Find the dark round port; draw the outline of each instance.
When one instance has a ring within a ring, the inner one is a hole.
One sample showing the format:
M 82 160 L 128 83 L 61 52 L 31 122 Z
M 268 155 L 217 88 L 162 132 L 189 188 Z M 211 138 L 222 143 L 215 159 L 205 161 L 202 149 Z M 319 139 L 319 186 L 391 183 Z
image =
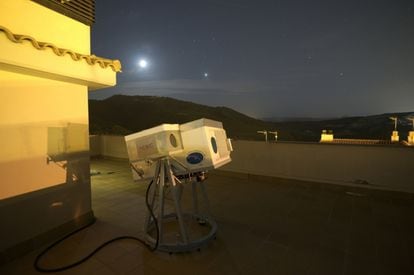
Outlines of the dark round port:
M 172 134 L 170 134 L 170 137 L 169 137 L 171 145 L 174 147 L 177 147 L 177 142 L 176 137 Z
M 212 148 L 215 154 L 216 152 L 217 154 L 217 146 L 216 139 L 213 137 L 211 137 L 211 142 Z

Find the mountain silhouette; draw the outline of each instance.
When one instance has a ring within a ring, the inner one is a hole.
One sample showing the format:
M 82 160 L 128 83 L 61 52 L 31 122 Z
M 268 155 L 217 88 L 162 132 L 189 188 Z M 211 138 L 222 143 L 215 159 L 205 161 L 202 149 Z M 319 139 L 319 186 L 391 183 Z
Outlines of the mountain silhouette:
M 257 130 L 272 129 L 275 123 L 267 122 L 252 118 L 243 114 L 226 107 L 212 107 L 165 97 L 145 96 L 134 96 L 116 95 L 103 100 L 89 100 L 89 110 L 90 130 L 91 134 L 114 134 L 125 135 L 163 124 L 164 123 L 179 124 L 202 118 L 206 118 L 222 122 L 228 136 L 232 138 L 243 139 L 255 139 L 261 136 L 257 134 Z
M 212 107 L 166 97 L 115 95 L 103 100 L 89 100 L 89 110 L 90 130 L 91 134 L 101 134 L 126 135 L 166 123 L 179 124 L 202 118 L 206 118 L 221 121 L 229 137 L 235 139 L 258 140 L 264 140 L 264 136 L 256 132 L 260 130 L 278 131 L 278 140 L 287 141 L 304 141 L 319 142 L 321 130 L 332 130 L 336 138 L 381 139 L 389 140 L 395 125 L 389 117 L 394 116 L 398 117 L 398 123 L 397 128 L 401 139 L 405 139 L 409 131 L 413 130 L 410 118 L 414 116 L 414 112 L 396 113 L 389 113 L 377 115 L 352 117 L 325 120 L 283 121 L 265 121 L 253 118 L 226 107 Z

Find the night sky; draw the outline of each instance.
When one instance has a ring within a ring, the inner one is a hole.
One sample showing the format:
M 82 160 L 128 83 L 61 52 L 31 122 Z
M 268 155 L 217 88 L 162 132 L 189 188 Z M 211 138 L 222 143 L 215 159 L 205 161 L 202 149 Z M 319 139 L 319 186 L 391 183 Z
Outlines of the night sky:
M 89 93 L 91 98 L 103 98 L 116 94 L 166 96 L 213 106 L 226 106 L 254 117 L 334 117 L 375 114 L 390 112 L 414 111 L 414 0 L 341 0 L 301 0 L 266 1 L 240 0 L 151 0 L 145 1 L 117 0 L 98 0 L 96 4 L 96 22 L 92 28 L 92 53 L 104 57 L 122 60 L 123 72 L 118 75 L 118 83 L 116 87 Z M 145 59 L 148 63 L 147 68 L 139 68 L 139 59 Z

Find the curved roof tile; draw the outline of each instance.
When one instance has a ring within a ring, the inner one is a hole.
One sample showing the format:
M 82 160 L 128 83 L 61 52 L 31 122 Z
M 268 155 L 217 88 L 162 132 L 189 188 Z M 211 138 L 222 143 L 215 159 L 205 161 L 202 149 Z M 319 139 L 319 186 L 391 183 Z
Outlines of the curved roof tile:
M 60 48 L 51 43 L 37 41 L 36 39 L 30 36 L 26 35 L 14 34 L 6 28 L 0 25 L 0 32 L 3 32 L 9 40 L 15 43 L 23 43 L 23 41 L 29 41 L 33 47 L 39 50 L 44 50 L 48 48 L 52 49 L 55 54 L 59 56 L 69 55 L 75 61 L 85 60 L 89 65 L 93 65 L 97 63 L 103 68 L 111 67 L 113 71 L 117 72 L 121 72 L 121 63 L 119 60 L 115 60 L 107 59 L 93 55 L 86 55 L 78 53 L 68 49 Z

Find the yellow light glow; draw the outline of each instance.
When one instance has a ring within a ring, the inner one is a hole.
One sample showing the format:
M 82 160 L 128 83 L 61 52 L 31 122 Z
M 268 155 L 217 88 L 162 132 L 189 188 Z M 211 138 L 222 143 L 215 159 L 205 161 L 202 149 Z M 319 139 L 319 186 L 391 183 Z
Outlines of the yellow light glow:
M 410 145 L 414 145 L 414 131 L 410 131 L 408 137 L 408 142 Z
M 399 138 L 398 131 L 394 131 L 392 132 L 391 141 L 394 142 L 399 142 Z
M 320 142 L 332 142 L 334 138 L 334 136 L 332 132 L 329 132 L 325 130 L 323 130 L 321 136 Z

